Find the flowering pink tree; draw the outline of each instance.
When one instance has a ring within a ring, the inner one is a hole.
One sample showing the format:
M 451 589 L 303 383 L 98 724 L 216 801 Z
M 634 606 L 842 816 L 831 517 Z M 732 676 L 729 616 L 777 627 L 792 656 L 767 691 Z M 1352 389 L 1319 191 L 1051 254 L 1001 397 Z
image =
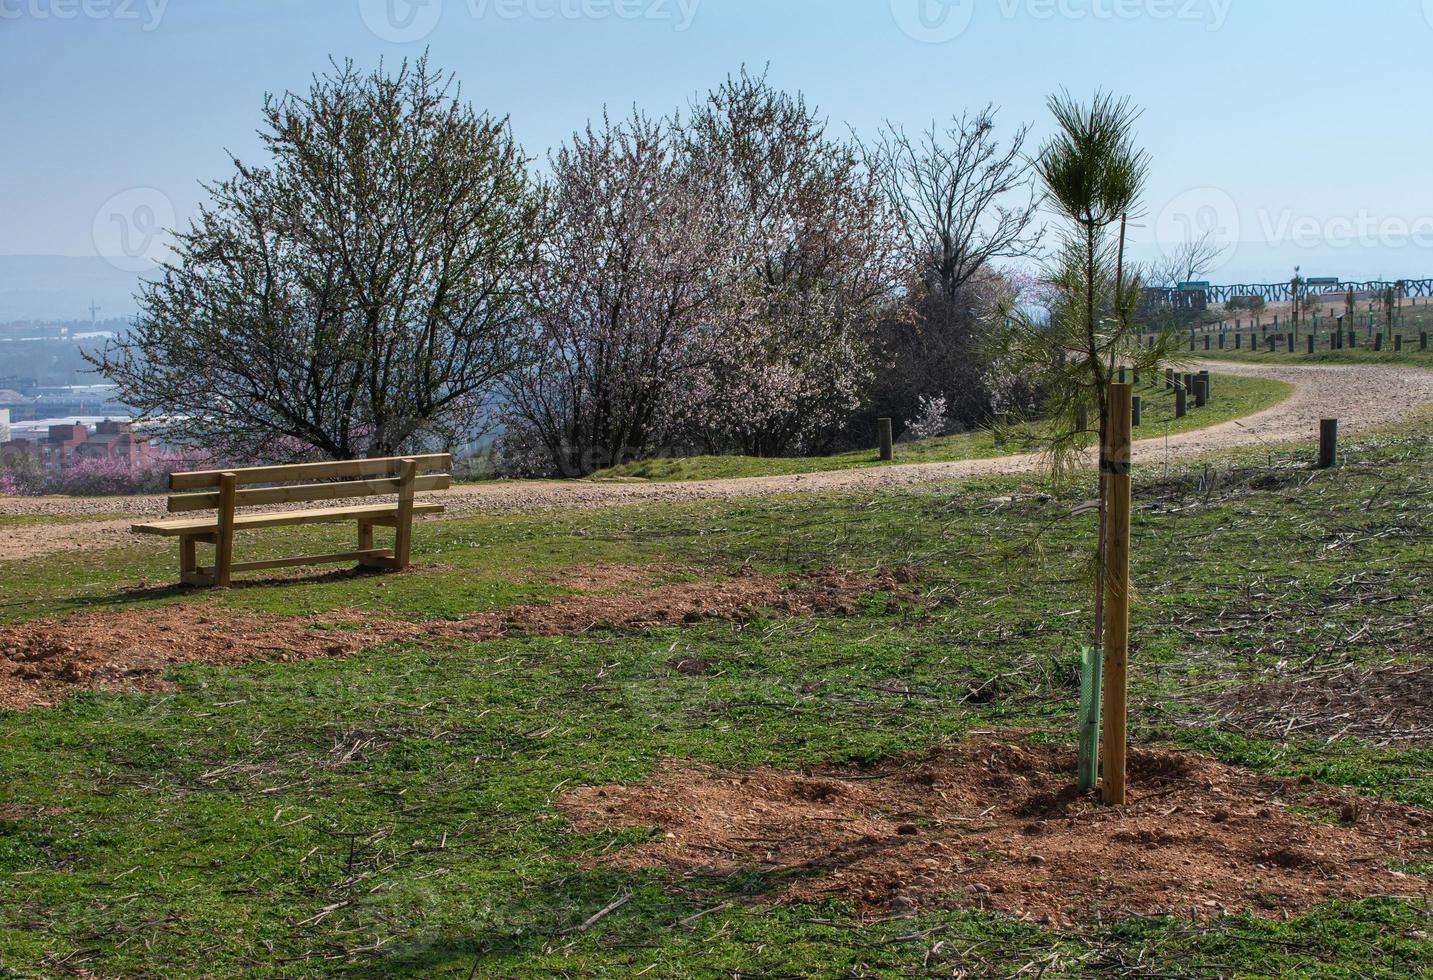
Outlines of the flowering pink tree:
M 668 438 L 676 393 L 711 359 L 718 305 L 725 283 L 721 272 L 732 264 L 732 236 L 725 226 L 719 201 L 683 161 L 668 126 L 636 113 L 627 120 L 587 127 L 554 155 L 545 221 L 547 235 L 539 258 L 530 271 L 534 352 L 526 367 L 511 374 L 506 383 L 509 454 L 530 468 L 539 466 L 569 476 L 582 475 L 626 458 L 650 454 Z
M 765 78 L 741 71 L 695 105 L 681 132 L 688 164 L 720 200 L 735 238 L 716 349 L 685 400 L 682 424 L 709 448 L 764 455 L 814 448 L 858 407 L 873 370 L 870 344 L 876 313 L 891 302 L 895 253 L 894 223 L 875 175 L 865 169 L 854 144 L 828 136 L 825 124 L 801 97 L 774 89 Z

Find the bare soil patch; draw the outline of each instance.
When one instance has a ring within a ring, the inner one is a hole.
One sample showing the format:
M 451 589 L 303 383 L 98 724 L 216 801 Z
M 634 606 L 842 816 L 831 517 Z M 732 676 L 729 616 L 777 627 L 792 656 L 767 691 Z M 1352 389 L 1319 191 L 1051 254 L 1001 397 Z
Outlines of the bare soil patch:
M 1433 663 L 1401 663 L 1350 666 L 1331 673 L 1319 673 L 1298 679 L 1240 686 L 1219 696 L 1204 715 L 1215 714 L 1218 724 L 1227 729 L 1264 738 L 1299 739 L 1333 739 L 1351 737 L 1382 746 L 1415 747 L 1433 745 Z
M 0 627 L 0 709 L 17 709 L 55 704 L 68 693 L 78 689 L 158 691 L 175 687 L 163 677 L 171 666 L 191 662 L 239 664 L 257 661 L 294 661 L 330 656 L 344 656 L 415 631 L 415 624 L 390 623 L 353 611 L 299 618 L 225 614 L 207 604 L 171 606 L 87 614 Z
M 695 573 L 695 570 L 679 566 L 656 565 L 648 566 L 638 566 L 615 564 L 587 565 L 566 569 L 553 576 L 553 583 L 566 588 L 587 592 L 609 590 L 646 584 L 657 578 L 686 573 Z
M 628 592 L 582 592 L 541 604 L 523 605 L 452 621 L 412 622 L 383 619 L 358 610 L 340 610 L 316 616 L 292 617 L 228 614 L 204 602 L 70 616 L 0 627 L 0 710 L 52 705 L 78 689 L 155 691 L 174 687 L 164 676 L 173 665 L 192 662 L 239 664 L 257 661 L 291 661 L 351 655 L 393 640 L 424 639 L 440 643 L 493 640 L 516 632 L 537 635 L 571 635 L 599 629 L 643 629 L 710 619 L 746 620 L 758 615 L 849 614 L 872 592 L 899 590 L 902 577 L 828 571 L 786 579 L 752 574 L 650 585 Z M 641 577 L 618 575 L 610 570 L 604 581 L 639 581 Z
M 1139 749 L 1130 755 L 1131 802 L 1111 809 L 1074 790 L 1075 752 L 1069 747 L 997 740 L 988 733 L 938 750 L 925 760 L 868 771 L 840 769 L 802 773 L 763 768 L 736 772 L 668 760 L 642 785 L 576 788 L 556 802 L 581 833 L 620 827 L 654 826 L 655 839 L 595 857 L 590 865 L 625 869 L 666 868 L 693 879 L 768 872 L 777 901 L 795 902 L 834 897 L 852 902 L 868 917 L 880 918 L 940 909 L 992 909 L 1059 928 L 1086 921 L 1165 913 L 1202 918 L 1242 911 L 1270 918 L 1301 911 L 1327 900 L 1433 895 L 1433 882 L 1390 865 L 1433 860 L 1433 811 L 1369 799 L 1331 787 L 1259 776 L 1192 753 Z

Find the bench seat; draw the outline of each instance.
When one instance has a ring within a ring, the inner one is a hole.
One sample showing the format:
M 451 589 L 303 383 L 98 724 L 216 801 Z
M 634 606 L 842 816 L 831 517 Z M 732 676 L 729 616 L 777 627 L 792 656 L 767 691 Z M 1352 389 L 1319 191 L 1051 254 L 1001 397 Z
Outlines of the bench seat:
M 234 517 L 233 524 L 236 530 L 252 529 L 309 524 L 344 522 L 353 520 L 365 523 L 382 524 L 396 522 L 398 514 L 398 504 L 381 504 L 319 509 L 297 510 L 260 514 L 239 514 Z M 218 517 L 172 520 L 132 525 L 132 533 L 176 537 L 211 534 L 218 531 Z M 441 504 L 415 503 L 411 507 L 413 514 L 438 514 L 445 510 Z

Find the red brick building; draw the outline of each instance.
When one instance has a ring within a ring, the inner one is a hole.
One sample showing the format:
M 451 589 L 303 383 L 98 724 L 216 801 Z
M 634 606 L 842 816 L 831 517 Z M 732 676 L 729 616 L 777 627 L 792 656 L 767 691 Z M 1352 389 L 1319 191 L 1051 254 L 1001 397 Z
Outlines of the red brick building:
M 44 438 L 17 438 L 0 445 L 0 455 L 7 459 L 16 452 L 37 455 L 42 459 L 47 472 L 65 472 L 85 461 L 101 461 L 120 466 L 129 471 L 149 465 L 152 458 L 151 436 L 134 431 L 130 423 L 106 420 L 97 424 L 93 432 L 83 423 L 50 425 Z

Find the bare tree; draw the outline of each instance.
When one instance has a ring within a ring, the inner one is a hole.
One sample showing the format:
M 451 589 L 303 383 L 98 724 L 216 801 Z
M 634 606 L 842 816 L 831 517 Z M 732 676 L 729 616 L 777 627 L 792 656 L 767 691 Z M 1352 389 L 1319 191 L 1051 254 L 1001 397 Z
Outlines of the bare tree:
M 1189 238 L 1167 250 L 1162 258 L 1139 269 L 1143 284 L 1148 290 L 1137 312 L 1143 327 L 1157 331 L 1181 329 L 1204 318 L 1204 304 L 1195 302 L 1200 293 L 1176 293 L 1180 284 L 1201 281 L 1226 252 L 1228 247 L 1214 242 L 1211 231 L 1207 231 L 1195 238 Z
M 1029 257 L 1037 253 L 1044 231 L 1033 226 L 1041 201 L 1024 148 L 1030 132 L 1029 124 L 1019 127 L 1004 144 L 995 136 L 997 108 L 990 104 L 977 112 L 960 115 L 943 128 L 935 124 L 915 138 L 889 121 L 873 146 L 867 149 L 868 162 L 896 214 L 918 276 L 928 289 L 950 299 L 994 259 Z
M 130 334 L 93 360 L 119 386 L 124 399 L 167 431 L 168 437 L 233 459 L 382 456 L 423 441 L 451 441 L 485 403 L 496 380 L 519 359 L 526 311 L 519 271 L 533 260 L 539 202 L 506 122 L 473 112 L 451 81 L 430 69 L 425 57 L 393 74 L 360 72 L 349 62 L 314 80 L 307 94 L 266 98 L 261 136 L 269 161 L 262 167 L 233 160 L 235 175 L 207 187 L 211 198 L 188 231 L 177 234 L 177 258 L 141 293 L 141 312 Z
M 1228 250 L 1228 246 L 1214 242 L 1211 231 L 1205 231 L 1200 237 L 1187 239 L 1166 252 L 1162 259 L 1151 264 L 1142 271 L 1145 284 L 1153 288 L 1174 288 L 1183 283 L 1202 280 Z
M 876 382 L 871 409 L 876 414 L 910 419 L 924 398 L 944 398 L 953 425 L 980 425 L 989 418 L 995 398 L 988 380 L 997 375 L 986 355 L 995 320 L 990 316 L 993 301 L 1006 294 L 1005 275 L 992 264 L 997 260 L 1030 257 L 1038 251 L 1044 231 L 1035 224 L 1042 199 L 1025 153 L 1030 127 L 1021 125 L 1004 143 L 996 135 L 996 108 L 988 107 L 953 118 L 944 128 L 935 124 L 915 138 L 889 122 L 865 154 L 868 169 L 875 175 L 896 219 L 904 254 L 902 261 L 906 309 L 881 321 L 877 344 L 887 364 Z

